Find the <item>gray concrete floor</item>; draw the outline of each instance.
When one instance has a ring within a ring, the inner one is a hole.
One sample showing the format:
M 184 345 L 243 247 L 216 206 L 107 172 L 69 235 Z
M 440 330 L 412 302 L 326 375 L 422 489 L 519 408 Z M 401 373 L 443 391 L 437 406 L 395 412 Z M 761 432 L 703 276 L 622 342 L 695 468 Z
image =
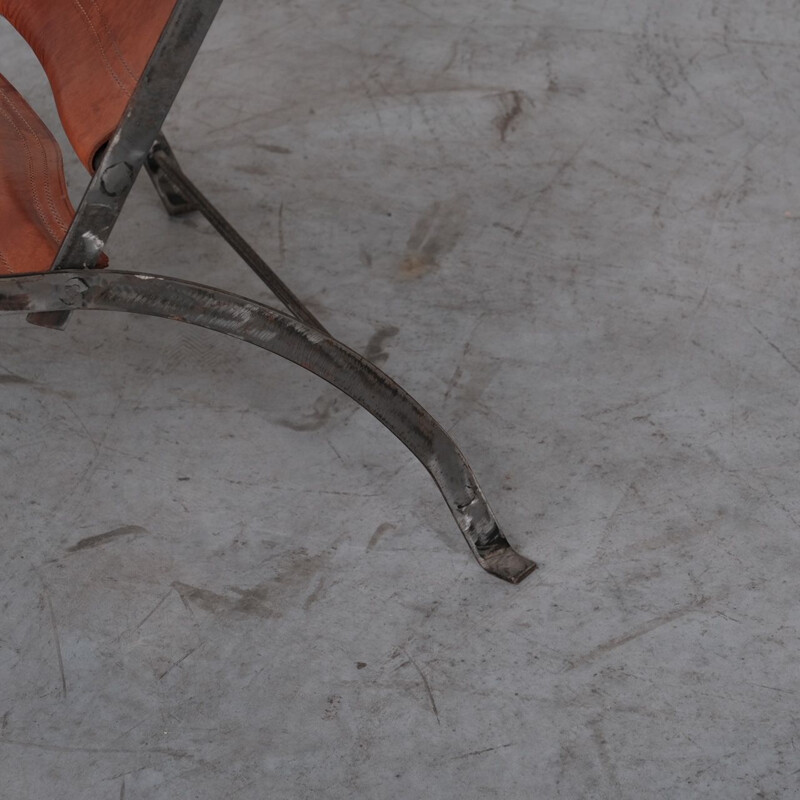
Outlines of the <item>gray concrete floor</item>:
M 800 218 L 800 16 L 793 1 L 647 0 L 399 3 L 227 0 L 166 126 L 185 168 L 343 340 L 373 355 L 451 430 L 475 468 L 511 540 L 541 568 L 517 588 L 479 570 L 424 469 L 364 411 L 304 371 L 241 343 L 165 321 L 84 313 L 62 335 L 35 328 L 16 315 L 1 318 L 0 775 L 2 798 L 545 798 L 791 798 L 800 796 L 797 573 L 800 566 L 800 282 L 797 247 Z M 108 250 L 116 267 L 177 274 L 263 298 L 267 295 L 201 219 L 167 220 L 147 182 L 139 182 Z M 58 123 L 40 70 L 13 30 L 0 28 L 0 67 L 54 127 Z M 78 198 L 84 172 L 67 152 L 67 175 Z

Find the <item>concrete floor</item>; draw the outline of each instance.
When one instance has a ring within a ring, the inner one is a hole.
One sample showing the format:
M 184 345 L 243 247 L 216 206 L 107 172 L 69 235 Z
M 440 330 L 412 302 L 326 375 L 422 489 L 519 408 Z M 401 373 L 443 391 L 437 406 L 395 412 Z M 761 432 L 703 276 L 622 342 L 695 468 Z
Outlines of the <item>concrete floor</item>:
M 541 569 L 515 588 L 478 569 L 427 473 L 391 435 L 339 393 L 289 363 L 215 334 L 145 318 L 83 314 L 61 335 L 32 327 L 15 315 L 1 318 L 0 796 L 7 798 L 113 800 L 311 798 L 792 798 L 800 796 L 797 573 L 800 568 L 800 277 L 797 272 L 800 213 L 800 16 L 791 0 L 653 0 L 373 3 L 362 0 L 226 0 L 166 127 L 185 168 L 343 340 L 372 355 L 450 429 L 471 461 L 511 541 Z M 142 180 L 108 248 L 117 268 L 167 272 L 266 298 L 258 283 L 200 219 L 168 220 Z M 0 67 L 54 127 L 56 116 L 40 68 L 5 24 L 0 31 Z M 76 199 L 86 179 L 71 153 L 64 153 Z

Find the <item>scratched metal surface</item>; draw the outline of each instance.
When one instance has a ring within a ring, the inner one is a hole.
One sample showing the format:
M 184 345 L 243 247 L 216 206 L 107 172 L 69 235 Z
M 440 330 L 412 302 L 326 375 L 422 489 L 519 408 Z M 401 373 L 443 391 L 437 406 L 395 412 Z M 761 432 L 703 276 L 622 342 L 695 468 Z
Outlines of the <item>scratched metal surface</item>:
M 798 310 L 798 13 L 791 2 L 638 2 L 398 3 L 226 0 L 165 130 L 189 174 L 243 230 L 335 335 L 372 356 L 449 428 L 470 460 L 511 541 L 542 567 L 520 587 L 508 587 L 478 569 L 423 468 L 369 416 L 301 370 L 232 340 L 158 320 L 77 313 L 65 334 L 37 329 L 17 317 L 0 318 L 0 511 L 0 786 L 4 798 L 173 798 L 794 797 L 798 794 L 797 716 L 800 314 Z M 149 185 L 140 183 L 108 249 L 116 267 L 169 272 L 263 298 L 259 285 L 198 219 L 166 220 Z M 11 31 L 0 28 L 0 66 L 49 122 L 55 118 L 40 71 Z M 77 192 L 84 177 L 71 155 L 66 170 Z

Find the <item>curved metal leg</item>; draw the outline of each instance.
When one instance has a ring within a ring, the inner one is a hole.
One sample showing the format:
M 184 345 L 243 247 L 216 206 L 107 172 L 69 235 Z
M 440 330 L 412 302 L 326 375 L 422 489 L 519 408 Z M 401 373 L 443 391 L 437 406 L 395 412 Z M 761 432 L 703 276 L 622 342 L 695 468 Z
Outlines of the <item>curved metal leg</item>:
M 485 570 L 512 583 L 520 582 L 537 567 L 534 562 L 516 553 L 504 537 L 468 463 L 454 442 L 424 408 L 378 368 L 330 336 L 272 308 L 223 291 L 180 280 L 151 275 L 110 271 L 65 271 L 0 278 L 0 311 L 30 312 L 88 310 L 124 311 L 172 319 L 214 330 L 251 343 L 294 362 L 336 386 L 372 414 L 410 449 L 433 477 L 475 557 Z

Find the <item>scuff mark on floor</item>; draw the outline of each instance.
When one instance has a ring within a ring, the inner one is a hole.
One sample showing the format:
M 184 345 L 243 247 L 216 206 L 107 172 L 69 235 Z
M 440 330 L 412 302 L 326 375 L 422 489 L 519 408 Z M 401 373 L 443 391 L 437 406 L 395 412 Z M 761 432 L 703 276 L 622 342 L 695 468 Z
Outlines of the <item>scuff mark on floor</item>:
M 140 526 L 134 525 L 128 525 L 113 529 L 107 532 L 82 539 L 72 546 L 68 548 L 68 552 L 77 552 L 98 547 L 118 538 L 127 536 L 136 537 L 143 535 L 149 535 L 150 531 Z

